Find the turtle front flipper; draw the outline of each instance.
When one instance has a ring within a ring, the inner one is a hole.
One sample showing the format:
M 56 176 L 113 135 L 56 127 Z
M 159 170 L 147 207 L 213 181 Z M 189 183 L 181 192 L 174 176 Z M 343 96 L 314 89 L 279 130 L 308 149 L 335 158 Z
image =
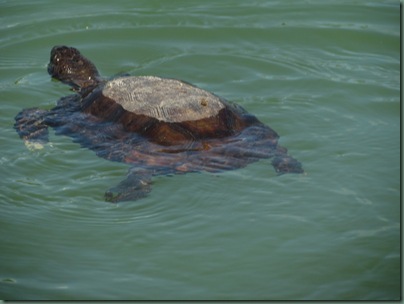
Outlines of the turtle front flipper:
M 33 150 L 42 149 L 44 144 L 48 142 L 48 126 L 45 121 L 45 118 L 49 111 L 44 110 L 36 108 L 31 108 L 29 109 L 25 109 L 16 115 L 14 127 L 19 135 L 23 140 L 28 149 Z
M 146 171 L 138 171 L 134 170 L 130 171 L 126 179 L 121 182 L 116 186 L 108 190 L 105 194 L 105 200 L 109 202 L 116 203 L 122 201 L 126 201 L 137 200 L 146 197 L 151 190 L 151 175 Z

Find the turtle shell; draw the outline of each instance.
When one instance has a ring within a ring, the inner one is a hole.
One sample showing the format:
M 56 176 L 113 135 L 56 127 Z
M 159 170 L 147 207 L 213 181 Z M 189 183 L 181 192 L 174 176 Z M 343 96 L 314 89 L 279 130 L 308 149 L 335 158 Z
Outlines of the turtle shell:
M 182 81 L 152 76 L 142 76 L 138 77 L 121 77 L 103 83 L 99 89 L 94 91 L 83 99 L 84 111 L 102 119 L 121 123 L 126 131 L 141 134 L 156 143 L 164 145 L 176 145 L 185 141 L 207 138 L 220 138 L 235 134 L 244 128 L 251 117 L 241 107 L 231 104 L 223 99 L 209 92 Z

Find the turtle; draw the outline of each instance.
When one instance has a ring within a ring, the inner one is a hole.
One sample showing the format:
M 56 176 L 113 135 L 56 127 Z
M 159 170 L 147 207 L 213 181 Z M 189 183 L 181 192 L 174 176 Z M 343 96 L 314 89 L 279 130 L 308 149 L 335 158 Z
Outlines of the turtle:
M 108 79 L 101 77 L 95 65 L 75 48 L 58 44 L 51 49 L 50 60 L 47 69 L 52 78 L 70 86 L 73 94 L 60 98 L 54 107 L 49 110 L 34 108 L 24 109 L 16 115 L 14 128 L 27 145 L 42 147 L 49 140 L 48 127 L 53 127 L 55 134 L 69 136 L 76 143 L 95 152 L 97 156 L 113 161 L 130 164 L 127 177 L 117 185 L 105 192 L 105 200 L 109 202 L 132 201 L 146 197 L 150 193 L 153 177 L 162 175 L 169 176 L 193 172 L 207 172 L 214 173 L 241 168 L 259 160 L 272 158 L 272 164 L 278 175 L 286 173 L 304 173 L 301 163 L 289 155 L 286 148 L 278 145 L 279 134 L 242 107 L 210 92 L 182 80 L 152 76 L 134 76 L 123 74 Z

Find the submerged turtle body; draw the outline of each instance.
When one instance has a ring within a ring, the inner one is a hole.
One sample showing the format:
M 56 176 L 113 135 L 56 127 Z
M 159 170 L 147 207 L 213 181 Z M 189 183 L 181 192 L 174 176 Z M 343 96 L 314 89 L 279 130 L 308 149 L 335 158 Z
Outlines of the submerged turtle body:
M 151 176 L 203 171 L 216 172 L 244 167 L 248 164 L 266 158 L 273 158 L 272 164 L 278 173 L 302 173 L 303 169 L 298 161 L 287 155 L 286 149 L 278 145 L 278 134 L 242 108 L 215 95 L 183 81 L 152 76 L 131 76 L 105 80 L 100 77 L 96 67 L 75 48 L 63 46 L 57 46 L 52 49 L 48 71 L 51 76 L 71 86 L 76 93 L 60 99 L 55 107 L 48 111 L 36 108 L 26 109 L 17 114 L 15 127 L 21 138 L 30 143 L 39 143 L 48 141 L 48 126 L 53 127 L 56 133 L 72 137 L 74 141 L 96 152 L 98 156 L 111 160 L 132 164 L 127 178 L 106 193 L 106 200 L 114 202 L 125 200 L 133 200 L 146 196 L 151 189 Z

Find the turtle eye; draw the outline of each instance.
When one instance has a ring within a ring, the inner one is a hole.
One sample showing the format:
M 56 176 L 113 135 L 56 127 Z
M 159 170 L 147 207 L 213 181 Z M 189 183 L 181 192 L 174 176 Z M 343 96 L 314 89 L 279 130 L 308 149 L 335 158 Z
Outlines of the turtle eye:
M 73 65 L 75 65 L 82 66 L 83 62 L 80 57 L 76 56 L 74 56 L 70 59 L 70 63 Z

